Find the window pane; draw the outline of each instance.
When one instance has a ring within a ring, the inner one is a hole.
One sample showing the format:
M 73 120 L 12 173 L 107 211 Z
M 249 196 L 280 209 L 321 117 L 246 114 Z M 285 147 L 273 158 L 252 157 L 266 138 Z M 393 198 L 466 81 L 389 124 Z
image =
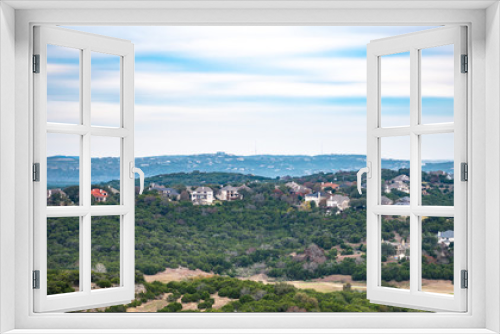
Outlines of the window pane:
M 381 186 L 381 205 L 410 205 L 410 136 L 402 137 L 389 137 L 381 138 Z
M 92 243 L 91 257 L 92 271 L 91 283 L 92 289 L 98 289 L 116 287 L 120 286 L 120 216 L 102 216 L 100 217 L 92 217 L 92 229 L 91 233 Z
M 47 122 L 80 124 L 80 58 L 81 50 L 66 47 L 51 45 L 47 45 Z
M 47 294 L 50 295 L 74 292 L 79 290 L 79 249 L 80 245 L 79 240 L 79 235 L 80 217 L 65 217 L 63 218 L 47 218 Z
M 119 56 L 100 53 L 96 52 L 91 52 L 91 124 L 95 126 L 120 127 L 121 120 L 120 117 L 120 92 L 121 86 L 120 63 L 121 57 Z
M 381 127 L 404 126 L 410 126 L 410 53 L 406 52 L 392 55 L 380 56 L 380 62 L 381 108 Z
M 79 197 L 80 167 L 80 148 L 81 136 L 70 134 L 63 134 L 47 133 L 47 206 L 72 206 L 80 204 Z
M 382 238 L 381 245 L 381 258 L 382 266 L 381 285 L 385 287 L 390 287 L 402 289 L 409 289 L 410 283 L 410 217 L 406 216 L 381 216 L 381 234 Z
M 447 294 L 453 294 L 454 268 L 454 219 L 445 217 L 421 217 L 422 227 L 422 291 Z
M 421 123 L 425 124 L 434 123 L 453 122 L 454 114 L 454 54 L 453 45 L 448 45 L 444 46 L 436 47 L 421 50 Z
M 106 137 L 92 136 L 91 141 L 91 181 L 92 185 L 91 194 L 91 201 L 92 205 L 120 205 L 120 183 L 121 175 L 120 171 L 121 149 L 121 138 L 113 137 Z
M 422 172 L 422 205 L 437 206 L 454 206 L 454 133 L 448 133 L 446 134 L 421 135 L 421 142 Z

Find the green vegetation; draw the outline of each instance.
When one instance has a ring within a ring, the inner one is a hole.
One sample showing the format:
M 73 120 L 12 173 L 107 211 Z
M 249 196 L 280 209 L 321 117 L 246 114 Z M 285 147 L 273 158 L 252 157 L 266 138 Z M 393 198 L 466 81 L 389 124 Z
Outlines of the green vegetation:
M 308 289 L 298 289 L 285 283 L 270 284 L 219 276 L 209 278 L 174 281 L 166 284 L 157 281 L 150 283 L 143 283 L 146 291 L 136 294 L 136 299 L 129 304 L 109 307 L 103 312 L 125 312 L 127 308 L 139 306 L 149 301 L 167 298 L 168 304 L 156 312 L 296 312 L 419 312 L 415 310 L 372 304 L 367 300 L 364 292 L 353 291 L 348 284 L 344 286 L 344 290 L 328 293 L 323 293 Z M 213 308 L 215 295 L 231 299 L 230 301 L 220 308 Z M 184 305 L 188 302 L 197 302 L 197 309 L 193 311 L 183 310 Z M 199 295 L 197 298 L 187 297 L 194 295 Z M 176 299 L 169 299 L 170 296 L 176 296 Z
M 308 280 L 334 274 L 351 275 L 353 280 L 366 281 L 366 197 L 357 193 L 354 172 L 324 173 L 301 177 L 276 180 L 239 174 L 194 172 L 190 174 L 180 173 L 150 177 L 148 181 L 176 187 L 181 190 L 199 183 L 217 190 L 221 185 L 245 183 L 249 188 L 241 190 L 243 200 L 216 202 L 212 205 L 193 205 L 189 199 L 181 196 L 180 200 L 172 200 L 152 190 L 136 197 L 136 269 L 139 275 L 152 275 L 169 268 L 187 267 L 226 276 L 219 280 L 236 283 L 229 277 L 245 277 L 262 273 L 279 280 Z M 49 294 L 72 292 L 78 285 L 78 235 L 79 220 L 74 218 L 50 218 L 48 226 Z M 119 285 L 119 234 L 117 217 L 97 217 L 92 221 L 92 281 L 101 288 Z M 431 217 L 423 220 L 423 278 L 453 280 L 453 244 L 447 246 L 437 242 L 437 231 L 453 230 L 453 219 Z M 405 257 L 395 260 L 396 251 L 393 245 L 409 237 L 409 220 L 399 217 L 388 217 L 383 225 L 382 237 L 390 243 L 382 245 L 383 280 L 401 282 L 409 279 L 409 262 Z M 350 208 L 343 211 L 325 207 L 324 201 L 317 205 L 304 205 L 303 194 L 293 193 L 284 183 L 294 181 L 314 191 L 321 191 L 321 182 L 334 182 L 341 185 L 334 193 L 350 197 Z M 298 291 L 284 301 L 281 297 L 271 302 L 281 303 L 281 308 L 267 305 L 268 299 L 252 300 L 237 293 L 236 289 L 228 290 L 215 284 L 220 295 L 239 300 L 222 310 L 248 311 L 255 309 L 283 310 L 284 306 L 312 310 L 303 303 L 291 303 Z M 449 181 L 445 176 L 424 173 L 423 177 L 429 189 L 423 200 L 433 203 L 451 203 L 454 191 L 448 191 Z M 178 303 L 197 302 L 199 310 L 213 310 L 213 299 L 199 291 L 186 292 L 174 289 L 167 305 L 162 312 L 180 311 Z M 111 184 L 99 186 L 110 194 L 106 202 L 97 204 L 117 204 L 120 194 L 112 194 Z M 384 181 L 403 174 L 408 175 L 408 170 L 382 170 Z M 347 291 L 343 298 L 350 301 L 364 298 L 362 294 Z M 393 190 L 388 196 L 395 201 L 409 194 Z M 307 292 L 307 296 L 317 298 L 319 310 L 328 309 L 326 302 L 322 304 L 313 292 Z M 74 189 L 62 189 L 73 202 L 77 201 Z M 147 294 L 154 290 L 154 286 L 146 284 Z M 273 296 L 268 290 L 277 286 L 263 288 L 267 295 Z M 360 302 L 359 307 L 370 307 Z M 330 298 L 341 298 L 334 294 Z

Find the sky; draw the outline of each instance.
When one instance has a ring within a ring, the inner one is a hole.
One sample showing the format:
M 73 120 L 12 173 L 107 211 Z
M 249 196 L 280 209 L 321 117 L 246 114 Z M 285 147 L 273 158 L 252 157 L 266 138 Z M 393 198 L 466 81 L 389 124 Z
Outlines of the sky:
M 265 154 L 304 155 L 331 154 L 366 154 L 366 45 L 372 40 L 428 29 L 432 27 L 374 27 L 228 26 L 102 27 L 90 26 L 69 28 L 132 41 L 135 46 L 135 156 L 180 155 L 223 152 L 241 155 Z M 448 61 L 454 52 L 448 46 L 425 50 L 422 55 L 422 83 L 426 85 L 422 92 L 422 120 L 427 123 L 453 121 L 453 62 Z M 78 51 L 52 46 L 49 51 L 48 121 L 78 123 Z M 409 70 L 409 54 L 382 56 L 382 126 L 409 125 Z M 113 126 L 119 123 L 119 64 L 117 57 L 92 53 L 92 125 Z M 439 145 L 427 145 L 424 159 L 433 160 L 452 159 L 453 150 L 441 150 L 453 144 L 452 139 L 445 135 Z M 48 154 L 77 155 L 76 146 L 65 146 L 66 140 L 48 140 Z M 388 158 L 402 158 L 407 155 L 406 139 L 390 141 L 392 146 L 386 149 Z M 116 156 L 116 146 L 100 145 L 92 151 L 94 156 Z

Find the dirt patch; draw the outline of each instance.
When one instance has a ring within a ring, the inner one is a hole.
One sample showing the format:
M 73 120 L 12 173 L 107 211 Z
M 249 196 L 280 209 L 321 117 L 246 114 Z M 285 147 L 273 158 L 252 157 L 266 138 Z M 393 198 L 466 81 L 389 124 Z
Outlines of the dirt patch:
M 366 282 L 353 282 L 351 276 L 347 275 L 331 275 L 321 278 L 315 279 L 311 281 L 283 281 L 283 282 L 294 286 L 300 289 L 311 289 L 315 290 L 319 292 L 328 292 L 339 291 L 343 290 L 343 285 L 346 283 L 350 283 L 353 290 L 366 291 Z M 239 277 L 239 279 L 244 280 L 250 280 L 264 283 L 265 284 L 275 284 L 276 282 L 264 274 L 261 274 L 248 277 Z
M 196 302 L 191 302 L 189 303 L 182 303 L 182 311 L 189 311 L 198 310 L 198 303 Z
M 452 294 L 454 293 L 454 286 L 451 281 L 447 280 L 436 280 L 422 279 L 422 291 L 429 292 L 437 293 Z
M 422 279 L 422 291 L 427 292 L 439 293 L 446 294 L 454 294 L 454 287 L 452 281 L 444 280 L 438 280 Z M 390 286 L 395 287 L 401 289 L 410 289 L 410 281 L 403 281 L 399 282 L 395 281 L 388 282 Z
M 311 281 L 318 282 L 330 282 L 347 283 L 351 283 L 351 285 L 353 281 L 350 275 L 342 275 L 338 274 L 340 275 L 331 275 L 320 278 L 314 279 Z
M 408 281 L 404 281 L 398 282 L 394 280 L 387 282 L 387 285 L 384 286 L 399 288 L 397 289 L 404 289 L 409 290 L 410 288 L 410 282 Z
M 138 313 L 143 312 L 156 312 L 161 309 L 168 305 L 170 303 L 165 299 L 167 298 L 169 294 L 163 294 L 162 296 L 161 294 L 161 299 L 150 300 L 145 303 L 141 304 L 140 306 L 129 308 L 125 311 L 128 312 L 134 312 Z
M 175 269 L 169 268 L 162 272 L 158 273 L 154 275 L 144 275 L 146 282 L 158 281 L 163 283 L 167 283 L 173 281 L 181 281 L 185 279 L 192 278 L 198 278 L 211 277 L 215 275 L 212 273 L 205 272 L 201 270 L 197 269 L 195 270 L 191 270 L 187 268 L 180 267 Z
M 312 289 L 318 292 L 329 293 L 327 292 L 342 291 L 343 289 L 344 283 L 334 282 L 318 282 L 312 281 L 314 282 L 294 281 L 287 281 L 286 283 L 290 284 L 297 288 L 302 289 Z M 366 291 L 366 285 L 362 282 L 357 282 L 351 285 L 351 290 L 362 291 Z
M 271 281 L 269 277 L 265 274 L 257 274 L 249 277 L 238 277 L 238 279 L 243 280 L 247 280 L 264 283 L 265 284 L 271 283 Z
M 217 292 L 216 294 L 211 295 L 211 299 L 212 297 L 214 299 L 214 303 L 212 307 L 212 308 L 216 309 L 220 309 L 221 308 L 227 304 L 237 299 L 233 299 L 226 297 L 220 297 Z
M 342 261 L 346 258 L 358 258 L 362 256 L 364 254 L 360 253 L 359 254 L 345 255 L 338 255 L 337 258 L 337 262 L 341 262 Z

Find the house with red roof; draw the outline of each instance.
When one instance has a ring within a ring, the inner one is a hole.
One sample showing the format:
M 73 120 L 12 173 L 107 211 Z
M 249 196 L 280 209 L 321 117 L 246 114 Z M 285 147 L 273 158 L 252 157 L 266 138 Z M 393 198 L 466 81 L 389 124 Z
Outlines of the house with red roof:
M 105 202 L 108 196 L 108 194 L 105 190 L 97 188 L 95 188 L 91 190 L 91 195 L 95 198 L 96 202 Z

